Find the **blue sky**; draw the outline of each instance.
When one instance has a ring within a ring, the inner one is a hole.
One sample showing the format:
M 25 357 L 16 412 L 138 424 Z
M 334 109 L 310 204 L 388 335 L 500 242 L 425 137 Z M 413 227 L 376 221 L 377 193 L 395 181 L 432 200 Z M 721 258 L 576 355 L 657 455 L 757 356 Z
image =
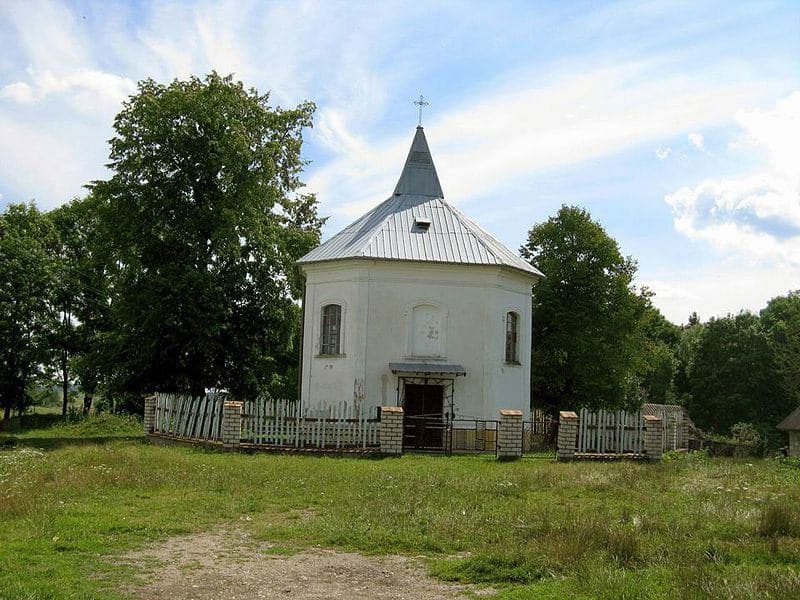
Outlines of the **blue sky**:
M 305 148 L 308 187 L 318 194 L 322 213 L 331 217 L 324 233 L 328 236 L 391 194 L 417 123 L 413 99 L 422 92 L 430 101 L 424 124 L 446 197 L 513 249 L 520 247 L 530 226 L 551 216 L 562 203 L 585 206 L 639 263 L 638 283 L 656 291 L 655 303 L 675 322 L 684 322 L 693 309 L 705 317 L 763 307 L 768 298 L 800 287 L 800 2 L 301 2 L 72 2 L 11 0 L 0 7 L 0 204 L 34 199 L 46 209 L 81 194 L 84 183 L 103 176 L 112 121 L 123 100 L 145 76 L 164 81 L 217 69 L 271 94 L 274 102 L 286 106 L 311 98 L 319 108 Z

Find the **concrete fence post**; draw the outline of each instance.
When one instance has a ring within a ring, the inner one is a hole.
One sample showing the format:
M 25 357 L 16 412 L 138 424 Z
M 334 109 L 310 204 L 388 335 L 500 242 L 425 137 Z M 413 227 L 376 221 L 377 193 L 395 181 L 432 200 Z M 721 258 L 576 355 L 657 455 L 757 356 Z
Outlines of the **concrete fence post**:
M 663 421 L 659 416 L 649 415 L 644 415 L 644 447 L 647 458 L 652 461 L 661 461 L 664 451 L 663 428 Z
M 152 434 L 155 429 L 155 421 L 156 395 L 144 397 L 144 431 L 146 435 Z
M 402 454 L 403 444 L 403 421 L 404 411 L 402 407 L 394 406 L 384 406 L 380 408 L 381 416 L 379 435 L 380 450 L 382 454 L 392 456 L 398 456 Z
M 574 460 L 576 450 L 579 419 L 577 414 L 572 411 L 561 411 L 559 414 L 559 425 L 557 443 L 557 460 L 562 461 Z
M 684 449 L 688 449 L 689 445 L 689 425 L 685 411 L 682 416 L 681 436 L 680 443 L 680 448 Z
M 497 445 L 497 458 L 501 460 L 511 460 L 516 459 L 522 456 L 523 444 L 523 430 L 522 411 L 511 409 L 501 409 Z
M 243 403 L 239 401 L 228 400 L 223 403 L 222 440 L 223 448 L 233 450 L 238 449 L 241 439 L 242 413 L 243 411 Z

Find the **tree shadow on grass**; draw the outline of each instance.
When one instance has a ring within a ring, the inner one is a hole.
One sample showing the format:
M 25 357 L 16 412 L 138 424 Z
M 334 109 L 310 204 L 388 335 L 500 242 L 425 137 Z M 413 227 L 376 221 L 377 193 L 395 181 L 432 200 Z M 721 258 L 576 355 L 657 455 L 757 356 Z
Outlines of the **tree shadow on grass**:
M 0 420 L 0 434 L 9 434 L 20 433 L 32 429 L 47 429 L 65 422 L 65 418 L 59 414 L 28 414 L 20 416 L 14 416 L 5 420 Z
M 140 443 L 146 443 L 146 436 L 114 435 L 108 436 L 66 437 L 26 437 L 0 436 L 0 450 L 18 448 L 34 448 L 48 451 L 68 447 L 102 446 L 117 442 Z

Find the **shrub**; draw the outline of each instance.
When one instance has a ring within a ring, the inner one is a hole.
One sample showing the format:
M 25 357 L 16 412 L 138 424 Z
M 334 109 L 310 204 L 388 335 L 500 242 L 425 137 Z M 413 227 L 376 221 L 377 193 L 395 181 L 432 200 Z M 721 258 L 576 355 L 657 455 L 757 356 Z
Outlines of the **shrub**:
M 730 429 L 731 438 L 732 438 L 734 442 L 757 447 L 762 444 L 762 437 L 752 423 L 741 422 L 733 425 Z

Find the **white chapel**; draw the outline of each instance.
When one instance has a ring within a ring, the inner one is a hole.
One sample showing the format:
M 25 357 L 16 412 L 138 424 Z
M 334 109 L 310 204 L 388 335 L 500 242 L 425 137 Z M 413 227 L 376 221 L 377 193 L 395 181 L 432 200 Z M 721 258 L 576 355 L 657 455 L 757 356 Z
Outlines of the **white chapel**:
M 445 200 L 422 126 L 417 129 L 398 183 L 388 199 L 297 261 L 305 280 L 301 391 L 301 403 L 314 405 L 355 400 L 373 416 L 379 406 L 404 406 L 406 416 L 424 415 L 446 419 L 497 419 L 500 408 L 517 408 L 529 415 L 532 284 L 543 275 Z

